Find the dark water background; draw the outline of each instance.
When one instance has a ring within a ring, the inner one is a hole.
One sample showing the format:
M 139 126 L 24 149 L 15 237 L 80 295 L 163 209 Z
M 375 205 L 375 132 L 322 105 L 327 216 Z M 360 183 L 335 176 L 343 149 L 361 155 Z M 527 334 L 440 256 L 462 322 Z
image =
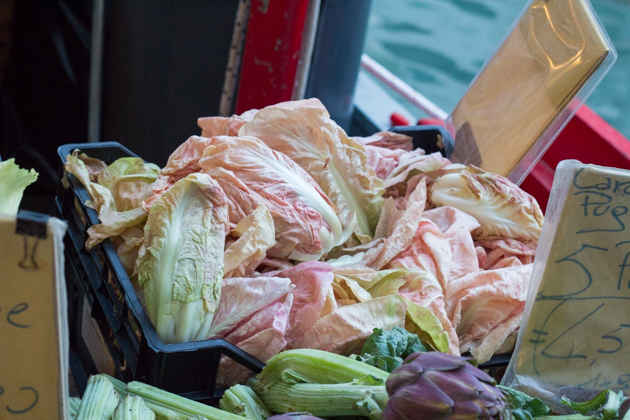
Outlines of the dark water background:
M 364 51 L 446 111 L 451 111 L 483 64 L 494 52 L 505 34 L 528 1 L 524 0 L 373 0 L 368 32 Z M 601 116 L 630 139 L 630 0 L 591 0 L 594 8 L 617 50 L 618 58 L 612 69 L 588 99 L 587 104 Z M 414 116 L 423 116 L 422 112 L 410 105 L 406 106 Z

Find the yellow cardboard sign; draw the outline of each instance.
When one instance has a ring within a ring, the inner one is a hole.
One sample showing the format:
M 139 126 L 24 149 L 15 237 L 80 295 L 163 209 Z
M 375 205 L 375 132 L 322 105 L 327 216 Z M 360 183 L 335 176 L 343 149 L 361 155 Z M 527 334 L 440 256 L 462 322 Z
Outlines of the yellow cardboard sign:
M 554 190 L 559 188 L 567 193 L 561 213 L 550 216 L 545 222 L 536 258 L 546 259 L 546 264 L 535 265 L 528 303 L 532 310 L 523 322 L 515 356 L 512 362 L 518 382 L 522 384 L 534 381 L 551 391 L 568 386 L 594 391 L 609 389 L 630 395 L 630 264 L 630 171 L 580 164 L 576 161 L 565 161 L 560 165 L 554 181 Z M 557 212 L 563 198 L 559 192 L 556 202 L 550 201 L 548 212 Z
M 62 239 L 66 228 L 64 223 L 54 217 L 48 220 L 45 239 L 16 233 L 17 218 L 0 215 L 0 420 L 35 420 L 66 419 L 68 394 L 68 338 Z

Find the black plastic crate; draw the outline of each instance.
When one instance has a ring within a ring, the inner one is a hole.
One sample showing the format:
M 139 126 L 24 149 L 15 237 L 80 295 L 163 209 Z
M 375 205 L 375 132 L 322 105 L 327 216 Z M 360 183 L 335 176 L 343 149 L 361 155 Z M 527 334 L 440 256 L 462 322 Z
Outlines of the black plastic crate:
M 217 339 L 175 344 L 165 344 L 161 341 L 140 301 L 111 241 L 107 240 L 88 251 L 84 245 L 87 238 L 87 228 L 99 222 L 97 212 L 84 204 L 90 197 L 82 184 L 73 175 L 68 175 L 69 189 L 59 185 L 56 200 L 60 215 L 68 224 L 68 233 L 65 239 L 66 270 L 69 304 L 71 367 L 79 388 L 84 388 L 87 376 L 104 370 L 124 381 L 138 380 L 171 392 L 197 400 L 211 402 L 221 395 L 224 390 L 216 388 L 216 380 L 221 356 L 227 356 L 254 372 L 260 372 L 264 366 L 262 362 L 224 340 Z M 92 158 L 100 159 L 109 164 L 121 157 L 138 157 L 117 142 L 70 144 L 59 147 L 58 154 L 62 161 L 77 148 Z
M 66 189 L 60 184 L 56 200 L 60 214 L 68 222 L 68 233 L 65 238 L 66 252 L 66 272 L 70 305 L 69 312 L 71 339 L 71 366 L 79 388 L 84 389 L 88 375 L 104 371 L 125 381 L 139 380 L 161 388 L 193 399 L 210 401 L 220 396 L 224 390 L 214 388 L 220 357 L 225 354 L 256 373 L 265 365 L 245 352 L 223 340 L 210 340 L 178 344 L 164 344 L 159 338 L 146 312 L 140 302 L 111 242 L 107 240 L 88 251 L 84 247 L 87 236 L 87 230 L 91 225 L 99 223 L 96 211 L 85 206 L 85 202 L 91 198 L 80 182 L 73 176 L 69 175 L 70 188 Z M 121 157 L 137 156 L 117 142 L 67 144 L 57 149 L 62 162 L 74 149 L 79 149 L 91 157 L 98 158 L 109 164 Z M 94 343 L 86 342 L 83 332 L 92 322 L 98 325 L 98 331 L 91 331 L 92 335 L 100 335 L 110 357 L 109 370 L 102 357 L 94 356 Z M 493 374 L 500 373 L 509 362 L 511 354 L 496 355 L 489 361 L 479 366 Z

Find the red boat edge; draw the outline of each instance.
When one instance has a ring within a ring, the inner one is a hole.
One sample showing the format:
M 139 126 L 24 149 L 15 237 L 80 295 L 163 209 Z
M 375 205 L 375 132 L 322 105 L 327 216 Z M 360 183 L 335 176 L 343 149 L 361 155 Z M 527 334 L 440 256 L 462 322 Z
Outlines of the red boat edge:
M 532 170 L 521 185 L 523 189 L 535 197 L 544 213 L 546 208 L 553 182 L 556 167 L 562 160 L 573 159 L 585 163 L 611 167 L 630 169 L 630 141 L 589 107 L 582 105 Z M 409 124 L 407 118 L 394 112 L 390 118 L 393 125 L 400 124 L 405 125 Z M 441 120 L 429 118 L 418 119 L 418 125 L 438 125 L 443 124 Z
M 545 211 L 551 189 L 556 168 L 560 161 L 570 159 L 575 159 L 585 163 L 628 169 L 630 168 L 630 141 L 591 109 L 587 106 L 583 105 L 554 141 L 521 185 L 523 189 L 535 197 L 539 203 L 543 211 Z

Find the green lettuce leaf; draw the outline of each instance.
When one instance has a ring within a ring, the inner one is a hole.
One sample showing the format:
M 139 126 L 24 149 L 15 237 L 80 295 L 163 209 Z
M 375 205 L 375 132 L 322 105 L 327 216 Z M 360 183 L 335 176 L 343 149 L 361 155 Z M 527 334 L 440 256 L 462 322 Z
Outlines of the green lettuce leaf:
M 116 206 L 114 198 L 109 189 L 91 180 L 93 176 L 87 166 L 83 159 L 79 157 L 79 151 L 75 150 L 71 155 L 66 156 L 66 163 L 63 165 L 66 172 L 75 176 L 87 190 L 91 200 L 85 204 L 99 212 L 100 212 L 101 207 L 105 206 L 113 210 L 116 210 Z
M 146 221 L 148 214 L 140 206 L 143 200 L 149 196 L 159 173 L 159 167 L 138 158 L 120 158 L 102 170 L 98 160 L 87 157 L 76 150 L 66 157 L 65 170 L 75 176 L 83 184 L 91 198 L 86 204 L 98 212 L 100 223 L 89 228 L 86 249 L 90 249 L 104 240 L 121 234 L 125 229 L 140 225 Z
M 142 159 L 138 158 L 127 157 L 118 159 L 101 172 L 98 176 L 98 183 L 110 190 L 116 204 L 116 211 L 128 211 L 139 207 L 142 202 L 151 192 L 153 184 L 157 178 L 160 168 L 156 165 L 149 163 L 145 163 Z
M 356 359 L 390 373 L 396 368 L 401 365 L 406 357 L 415 352 L 427 352 L 426 347 L 422 344 L 418 335 L 410 333 L 402 328 L 396 327 L 392 330 L 386 330 L 375 328 L 373 333 L 366 341 L 362 349 L 362 354 L 356 357 Z
M 444 319 L 441 319 L 440 313 L 436 314 L 432 310 L 407 299 L 407 318 L 405 328 L 409 331 L 415 333 L 425 342 L 429 344 L 438 351 L 451 353 L 458 350 L 455 344 L 451 345 L 449 341 L 449 333 L 444 329 L 449 328 L 449 324 L 444 322 Z
M 151 208 L 144 231 L 146 250 L 139 263 L 139 283 L 142 288 L 149 315 L 161 339 L 166 343 L 183 342 L 206 339 L 218 306 L 222 286 L 224 245 L 229 226 L 227 202 L 224 193 L 215 180 L 204 174 L 192 174 L 174 184 Z
M 128 228 L 135 227 L 140 225 L 147 220 L 148 214 L 140 207 L 130 210 L 122 212 L 116 211 L 107 206 L 102 206 L 99 212 L 99 219 L 101 223 L 88 227 L 88 238 L 85 245 L 88 250 L 106 239 L 120 235 Z
M 37 180 L 38 174 L 35 170 L 20 169 L 13 159 L 8 160 L 0 163 L 0 197 L 3 197 L 0 201 L 0 214 L 16 215 L 25 189 L 31 184 Z
M 407 310 L 405 326 L 406 330 L 419 336 L 422 342 L 439 351 L 452 353 L 460 351 L 456 333 L 445 311 L 443 290 L 435 277 L 426 271 L 414 269 L 379 270 L 376 279 L 367 290 L 375 298 L 397 294 L 404 298 Z

